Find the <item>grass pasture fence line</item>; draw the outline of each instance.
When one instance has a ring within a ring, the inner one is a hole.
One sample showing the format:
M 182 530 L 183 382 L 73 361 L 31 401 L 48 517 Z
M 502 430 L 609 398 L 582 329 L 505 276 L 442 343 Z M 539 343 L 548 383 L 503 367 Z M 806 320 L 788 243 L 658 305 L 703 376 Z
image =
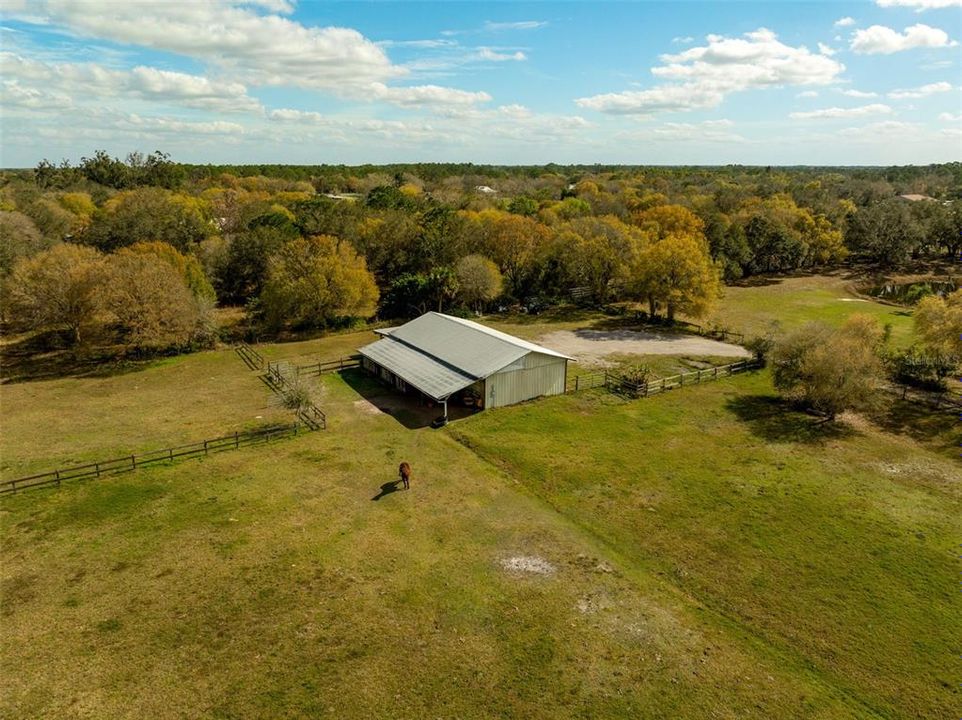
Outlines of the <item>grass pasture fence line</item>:
M 360 367 L 361 356 L 357 354 L 336 359 L 303 365 L 299 365 L 282 361 L 269 361 L 267 364 L 269 372 L 273 366 L 273 368 L 287 367 L 292 369 L 296 375 L 313 376 L 318 376 L 347 369 Z
M 242 342 L 235 346 L 235 351 L 247 365 L 252 370 L 262 370 L 265 365 L 265 359 L 259 352 L 246 343 Z
M 297 366 L 280 363 L 269 363 L 266 372 L 260 376 L 263 382 L 274 392 L 283 398 L 285 402 L 292 401 L 297 395 L 294 383 L 296 379 L 292 382 L 288 377 L 288 373 Z M 301 401 L 295 408 L 295 414 L 298 420 L 313 430 L 326 429 L 327 425 L 326 415 L 312 402 Z M 295 378 L 300 376 L 294 371 Z
M 135 471 L 140 468 L 158 463 L 203 456 L 218 452 L 269 442 L 274 439 L 297 436 L 302 430 L 301 423 L 286 424 L 245 431 L 237 431 L 231 434 L 196 442 L 138 454 L 132 454 L 87 464 L 67 466 L 47 472 L 0 482 L 0 494 L 8 494 L 23 490 L 54 486 L 58 486 L 67 481 L 95 478 Z M 312 429 L 309 424 L 305 426 L 308 431 Z
M 594 388 L 603 387 L 610 392 L 632 398 L 647 397 L 688 385 L 692 385 L 731 376 L 741 372 L 758 368 L 760 364 L 754 360 L 743 360 L 734 363 L 682 373 L 645 382 L 636 382 L 611 372 L 606 371 L 576 376 L 568 381 L 566 392 L 571 393 Z

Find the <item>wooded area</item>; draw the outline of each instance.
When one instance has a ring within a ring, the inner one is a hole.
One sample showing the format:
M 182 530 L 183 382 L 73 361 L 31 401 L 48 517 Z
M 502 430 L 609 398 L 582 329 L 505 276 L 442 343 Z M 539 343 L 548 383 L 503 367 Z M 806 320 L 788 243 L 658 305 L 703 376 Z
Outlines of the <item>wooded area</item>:
M 962 249 L 962 164 L 898 168 L 610 167 L 602 166 L 486 167 L 469 165 L 307 166 L 193 166 L 174 163 L 163 153 L 117 159 L 99 151 L 76 166 L 43 162 L 33 170 L 5 171 L 0 178 L 0 272 L 3 276 L 5 319 L 27 329 L 62 331 L 69 343 L 117 344 L 139 353 L 204 346 L 217 338 L 213 306 L 244 306 L 250 323 L 262 333 L 348 326 L 364 318 L 408 318 L 432 309 L 465 314 L 498 307 L 534 312 L 562 301 L 593 305 L 632 300 L 645 306 L 649 316 L 702 318 L 710 310 L 722 284 L 758 274 L 785 273 L 855 262 L 880 271 L 957 257 Z

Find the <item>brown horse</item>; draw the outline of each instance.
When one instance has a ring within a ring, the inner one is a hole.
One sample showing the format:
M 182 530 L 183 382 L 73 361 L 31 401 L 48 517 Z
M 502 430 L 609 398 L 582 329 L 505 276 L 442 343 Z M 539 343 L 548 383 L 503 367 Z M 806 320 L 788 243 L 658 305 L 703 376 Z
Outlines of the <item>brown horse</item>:
M 410 485 L 409 483 L 411 475 L 411 467 L 408 462 L 402 462 L 399 466 L 398 472 L 401 480 L 405 489 L 409 489 Z

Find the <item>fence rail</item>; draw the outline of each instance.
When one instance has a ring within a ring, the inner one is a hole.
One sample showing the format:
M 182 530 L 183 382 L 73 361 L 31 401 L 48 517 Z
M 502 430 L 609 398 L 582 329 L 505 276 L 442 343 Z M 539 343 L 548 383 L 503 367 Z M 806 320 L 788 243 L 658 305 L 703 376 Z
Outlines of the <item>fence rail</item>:
M 243 342 L 235 346 L 235 350 L 248 367 L 252 370 L 259 370 L 264 368 L 265 361 L 262 355 L 246 343 Z
M 680 387 L 700 383 L 731 376 L 738 373 L 758 367 L 758 363 L 753 360 L 745 360 L 726 365 L 696 370 L 644 382 L 637 382 L 608 371 L 577 376 L 568 382 L 567 392 L 575 392 L 592 388 L 603 387 L 612 392 L 635 398 L 640 397 L 648 397 Z
M 279 425 L 248 431 L 241 431 L 211 439 L 139 454 L 132 454 L 87 464 L 70 466 L 47 472 L 0 482 L 0 494 L 53 485 L 59 486 L 62 482 L 130 472 L 142 467 L 161 462 L 168 462 L 181 458 L 195 457 L 256 444 L 269 442 L 273 439 L 296 436 L 301 430 L 299 422 L 287 425 Z
M 291 368 L 297 368 L 291 364 L 269 363 L 265 374 L 261 376 L 270 389 L 286 400 L 294 397 L 294 389 L 287 375 Z M 295 409 L 296 417 L 312 430 L 327 429 L 326 415 L 312 403 L 298 405 Z
M 291 363 L 282 361 L 276 362 L 268 362 L 268 369 L 275 367 L 279 368 L 286 367 L 293 369 L 294 373 L 298 375 L 312 376 L 316 376 L 345 369 L 359 367 L 361 355 L 351 355 L 346 357 L 304 365 L 298 365 Z

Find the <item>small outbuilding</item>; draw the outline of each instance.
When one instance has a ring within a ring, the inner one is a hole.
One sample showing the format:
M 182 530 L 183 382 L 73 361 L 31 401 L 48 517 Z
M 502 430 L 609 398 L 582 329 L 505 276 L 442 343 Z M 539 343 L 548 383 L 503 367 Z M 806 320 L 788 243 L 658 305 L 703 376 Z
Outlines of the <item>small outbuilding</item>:
M 403 391 L 414 390 L 443 405 L 446 418 L 448 400 L 461 399 L 480 408 L 505 406 L 537 397 L 565 393 L 568 357 L 549 349 L 471 321 L 435 312 L 429 312 L 401 326 L 375 331 L 383 338 L 359 349 L 362 367 Z

